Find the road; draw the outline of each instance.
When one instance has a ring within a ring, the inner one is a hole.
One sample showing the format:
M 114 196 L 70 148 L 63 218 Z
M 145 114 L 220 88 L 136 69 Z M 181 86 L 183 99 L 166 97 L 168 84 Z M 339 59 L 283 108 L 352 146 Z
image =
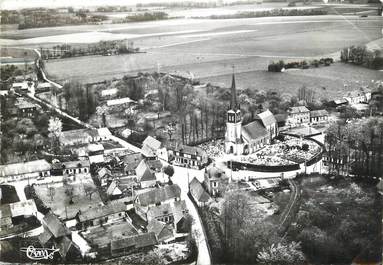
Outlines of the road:
M 291 192 L 289 202 L 282 213 L 280 219 L 280 224 L 278 229 L 284 236 L 288 229 L 288 228 L 294 218 L 291 216 L 296 214 L 293 211 L 294 208 L 299 201 L 300 193 L 301 193 L 301 189 L 295 180 L 290 180 L 289 178 L 288 182 L 291 189 Z

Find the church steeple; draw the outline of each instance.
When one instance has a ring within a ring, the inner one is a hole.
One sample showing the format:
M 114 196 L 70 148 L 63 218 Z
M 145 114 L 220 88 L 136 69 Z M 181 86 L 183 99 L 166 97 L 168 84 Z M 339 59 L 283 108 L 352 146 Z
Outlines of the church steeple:
M 238 108 L 237 102 L 236 87 L 235 79 L 235 75 L 233 72 L 232 79 L 231 92 L 231 96 L 230 109 L 235 110 Z

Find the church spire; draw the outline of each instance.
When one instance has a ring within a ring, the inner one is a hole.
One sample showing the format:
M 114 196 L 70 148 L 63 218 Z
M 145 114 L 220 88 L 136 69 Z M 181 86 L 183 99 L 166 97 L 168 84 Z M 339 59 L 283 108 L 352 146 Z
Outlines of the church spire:
M 232 83 L 231 88 L 231 96 L 230 109 L 235 110 L 238 108 L 237 100 L 236 87 L 235 78 L 234 69 L 234 65 L 233 67 Z

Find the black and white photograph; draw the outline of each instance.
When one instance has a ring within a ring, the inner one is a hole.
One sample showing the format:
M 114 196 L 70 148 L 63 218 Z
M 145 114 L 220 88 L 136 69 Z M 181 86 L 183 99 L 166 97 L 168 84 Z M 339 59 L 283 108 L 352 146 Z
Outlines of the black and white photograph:
M 0 0 L 0 265 L 36 264 L 178 265 L 382 265 L 383 252 L 383 0 Z

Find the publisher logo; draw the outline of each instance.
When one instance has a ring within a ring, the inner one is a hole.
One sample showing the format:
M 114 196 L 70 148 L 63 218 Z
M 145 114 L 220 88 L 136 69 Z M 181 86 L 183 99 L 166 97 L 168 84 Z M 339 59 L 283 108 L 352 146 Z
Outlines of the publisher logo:
M 23 252 L 25 252 L 27 257 L 32 260 L 42 260 L 53 259 L 54 255 L 60 249 L 53 248 L 55 247 L 49 248 L 36 248 L 33 246 L 27 246 L 29 247 L 19 249 Z

